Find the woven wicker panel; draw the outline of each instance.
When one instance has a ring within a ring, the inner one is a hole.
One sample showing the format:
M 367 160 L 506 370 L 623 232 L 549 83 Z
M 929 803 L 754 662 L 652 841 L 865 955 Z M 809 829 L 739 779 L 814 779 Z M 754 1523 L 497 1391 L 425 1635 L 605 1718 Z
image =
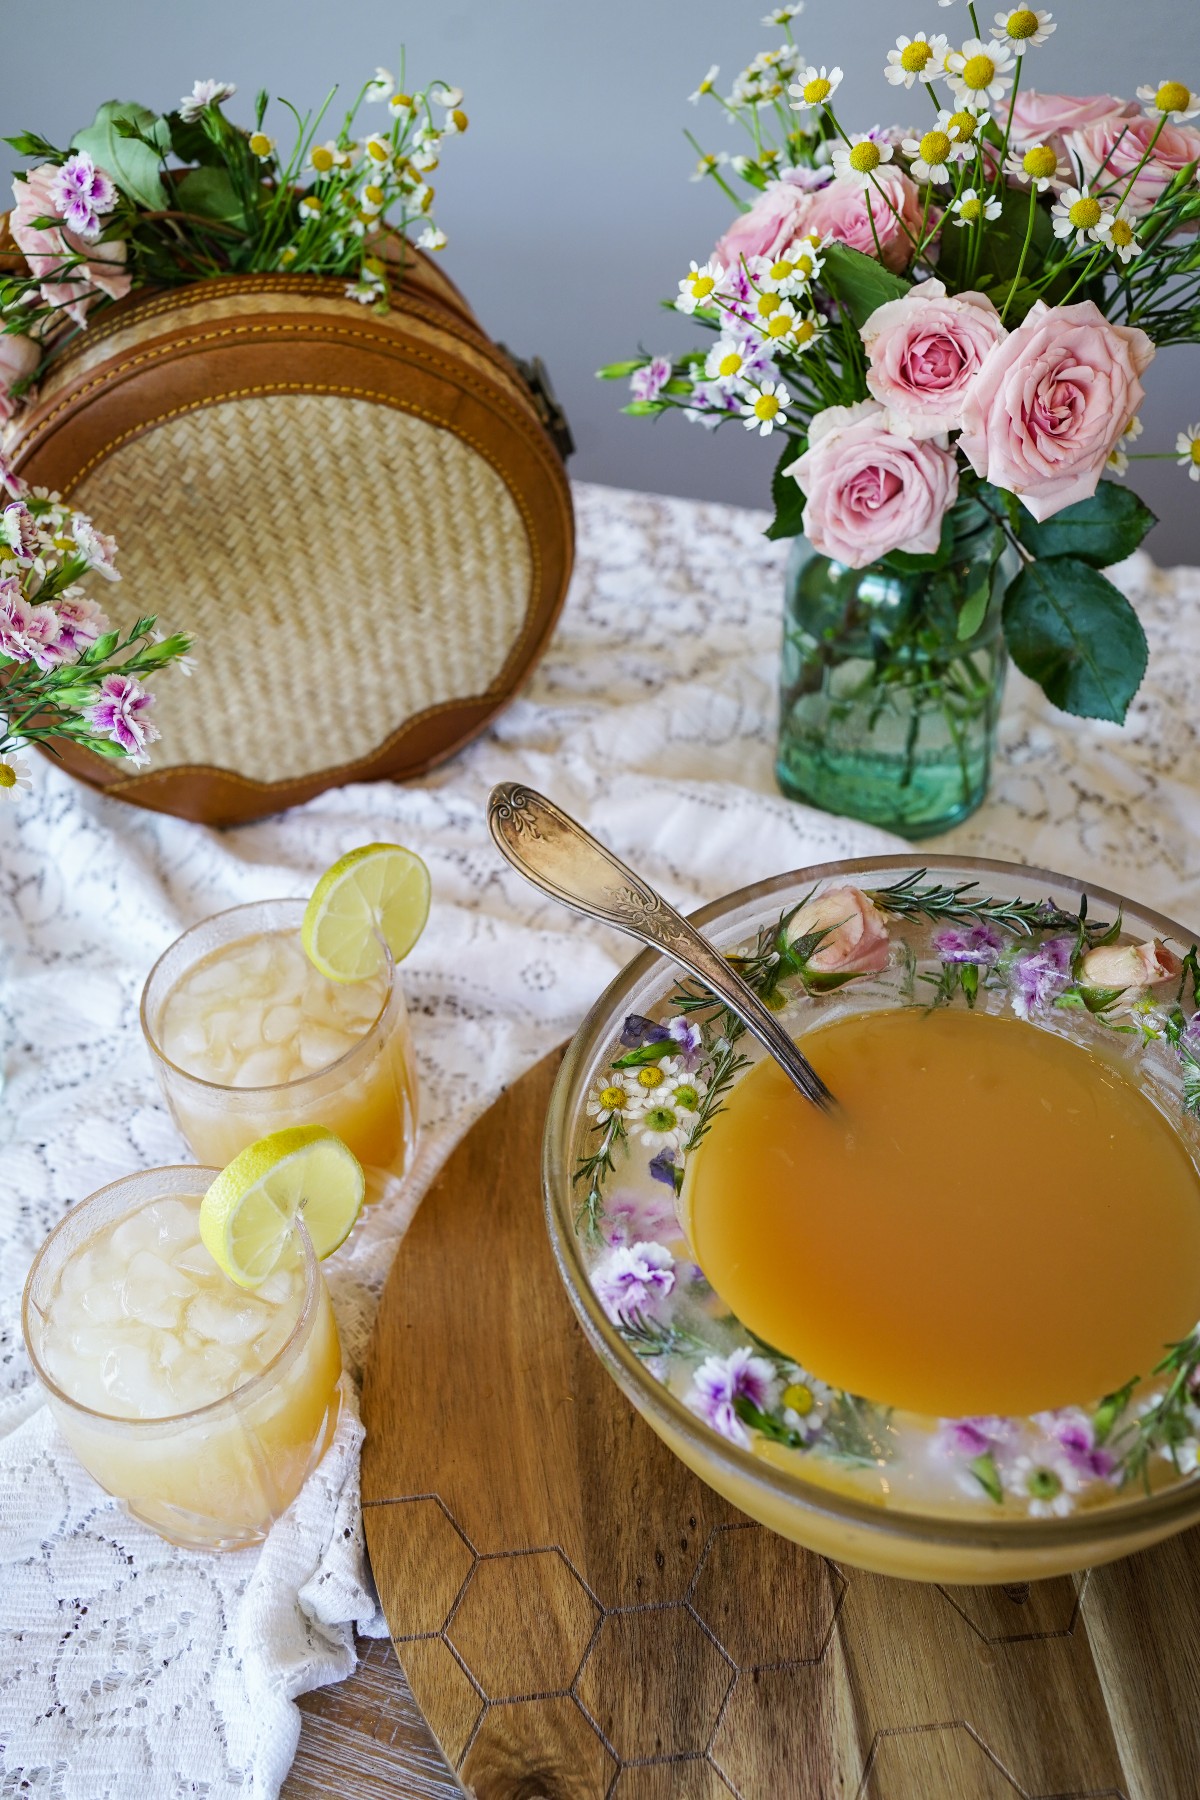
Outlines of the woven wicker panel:
M 500 476 L 458 436 L 400 411 L 342 397 L 286 394 L 227 402 L 179 417 L 120 447 L 86 477 L 71 497 L 120 541 L 123 582 L 102 596 L 116 624 L 155 611 L 166 627 L 190 629 L 197 641 L 197 670 L 191 682 L 168 677 L 172 693 L 159 710 L 164 741 L 155 747 L 155 768 L 212 763 L 264 782 L 301 776 L 366 756 L 413 713 L 490 688 L 521 630 L 533 577 L 530 545 L 518 508 Z M 335 670 L 352 662 L 353 706 Z M 264 669 L 269 669 L 270 728 L 264 731 Z

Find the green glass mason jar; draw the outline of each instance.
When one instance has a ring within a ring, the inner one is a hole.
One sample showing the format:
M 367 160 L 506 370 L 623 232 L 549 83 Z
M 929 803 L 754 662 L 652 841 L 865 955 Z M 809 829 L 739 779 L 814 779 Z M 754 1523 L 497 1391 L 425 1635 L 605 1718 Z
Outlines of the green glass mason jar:
M 918 839 L 946 830 L 972 813 L 985 798 L 1008 660 L 1000 623 L 1004 593 L 1018 566 L 998 525 L 975 501 L 964 501 L 952 512 L 953 546 L 948 561 L 936 569 L 878 563 L 856 570 L 815 552 L 803 538 L 794 540 L 786 575 L 777 778 L 783 793 L 828 811 L 858 818 Z M 896 559 L 912 565 L 927 559 Z

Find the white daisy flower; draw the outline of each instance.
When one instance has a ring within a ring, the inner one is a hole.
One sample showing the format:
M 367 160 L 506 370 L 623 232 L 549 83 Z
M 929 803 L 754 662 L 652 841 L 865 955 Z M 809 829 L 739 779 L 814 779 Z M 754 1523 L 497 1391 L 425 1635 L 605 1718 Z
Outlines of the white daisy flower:
M 716 293 L 725 273 L 721 263 L 711 260 L 701 265 L 691 261 L 688 274 L 678 284 L 678 296 L 675 303 L 676 309 L 686 314 L 692 314 L 700 307 L 713 307 L 716 303 Z
M 1200 1466 L 1200 1440 L 1191 1436 L 1175 1446 L 1175 1463 L 1181 1473 L 1186 1474 L 1194 1473 Z
M 1116 476 L 1124 476 L 1127 472 L 1128 460 L 1127 447 L 1142 435 L 1144 428 L 1140 419 L 1136 416 L 1131 418 L 1108 456 L 1106 465 Z
M 820 273 L 824 265 L 824 259 L 820 252 L 820 247 L 810 239 L 801 239 L 789 247 L 783 256 L 768 265 L 761 279 L 763 286 L 769 285 L 782 295 L 791 296 L 805 292 Z
M 641 1142 L 645 1147 L 656 1150 L 679 1150 L 690 1129 L 690 1120 L 670 1106 L 652 1105 L 641 1113 L 635 1125 Z
M 1123 265 L 1127 265 L 1134 257 L 1141 254 L 1144 247 L 1136 238 L 1137 225 L 1125 206 L 1122 202 L 1112 215 L 1108 242 Z
M 1177 466 L 1187 467 L 1191 481 L 1200 482 L 1200 421 L 1187 427 L 1177 435 L 1175 448 L 1178 456 Z
M 660 1104 L 668 1104 L 691 1120 L 697 1114 L 707 1091 L 707 1084 L 697 1076 L 682 1071 L 669 1078 L 658 1091 Z
M 955 154 L 959 160 L 966 161 L 975 155 L 985 127 L 992 117 L 989 110 L 972 108 L 960 108 L 953 112 L 943 108 L 938 110 L 937 123 L 941 129 L 948 130 L 950 126 L 956 127 Z
M 626 1118 L 633 1109 L 624 1083 L 615 1079 L 599 1083 L 587 1100 L 586 1113 L 599 1125 L 605 1125 L 614 1117 Z
M 465 111 L 456 107 L 447 112 L 443 126 L 443 135 L 460 135 L 468 129 L 469 119 Z
M 387 102 L 389 111 L 395 116 L 408 113 L 414 106 L 413 96 L 403 92 L 396 92 L 389 97 Z
M 1043 193 L 1053 184 L 1070 180 L 1071 168 L 1050 145 L 1038 144 L 1023 150 L 1015 149 L 1010 152 L 1004 164 L 1004 171 L 1010 182 L 1020 185 L 1032 185 L 1039 194 Z
M 794 0 L 794 3 L 782 5 L 775 8 L 761 19 L 761 25 L 768 26 L 785 27 L 803 11 L 804 0 Z
M 691 104 L 698 104 L 702 96 L 714 92 L 714 85 L 720 71 L 719 65 L 712 64 L 696 89 L 688 97 Z
M 791 397 L 784 383 L 767 381 L 743 404 L 742 409 L 745 428 L 750 431 L 758 430 L 759 436 L 769 436 L 775 429 L 785 427 L 788 422 L 786 408 L 791 404 Z
M 981 217 L 987 221 L 993 220 L 1001 216 L 1002 206 L 995 196 L 981 197 L 974 188 L 970 186 L 951 205 L 951 210 L 958 215 L 953 222 L 959 228 L 974 225 Z
M 833 1396 L 834 1389 L 797 1367 L 792 1373 L 780 1396 L 783 1423 L 807 1441 L 819 1433 Z
M 350 153 L 338 144 L 336 140 L 331 139 L 322 144 L 314 145 L 310 150 L 307 167 L 320 177 L 325 177 L 336 169 L 349 166 L 352 159 Z
M 260 161 L 268 161 L 276 146 L 276 139 L 261 131 L 257 131 L 249 135 L 248 146 L 252 154 Z
M 383 210 L 386 202 L 386 194 L 384 189 L 378 184 L 368 181 L 359 192 L 358 199 L 363 212 L 373 217 Z
M 922 31 L 913 39 L 901 34 L 896 40 L 896 48 L 888 52 L 884 75 L 890 84 L 911 89 L 916 82 L 930 83 L 944 75 L 944 59 L 948 46 L 946 34 L 936 34 L 931 38 Z
M 448 110 L 457 109 L 462 103 L 464 96 L 463 90 L 456 86 L 452 86 L 439 82 L 435 82 L 428 91 L 430 101 Z
M 929 181 L 935 184 L 948 184 L 951 179 L 958 127 L 954 125 L 943 126 L 940 113 L 938 123 L 919 139 L 907 138 L 902 141 L 901 149 L 910 159 L 910 173 L 919 182 Z
M 717 153 L 705 153 L 700 156 L 689 179 L 695 182 L 703 180 L 714 174 L 718 168 L 728 163 L 730 159 L 728 153 L 724 152 Z
M 322 209 L 319 197 L 315 195 L 306 195 L 300 201 L 298 211 L 301 219 L 307 221 L 319 217 Z
M 995 23 L 991 31 L 992 38 L 1010 46 L 1018 57 L 1030 46 L 1040 47 L 1057 28 L 1049 11 L 1023 6 L 1015 10 L 998 12 L 994 15 Z
M 678 1058 L 665 1057 L 659 1061 L 641 1065 L 622 1071 L 621 1076 L 627 1095 L 630 1109 L 635 1112 L 661 1104 L 671 1105 L 670 1097 L 675 1077 L 680 1074 L 682 1065 Z
M 15 800 L 19 798 L 22 791 L 32 788 L 32 779 L 26 761 L 21 757 L 9 755 L 0 758 L 0 797 Z
M 761 317 L 760 328 L 768 342 L 785 346 L 794 328 L 799 315 L 796 306 L 790 299 L 777 298 L 777 303 L 768 315 Z
M 181 119 L 186 122 L 195 122 L 208 106 L 219 106 L 224 100 L 233 96 L 237 90 L 235 84 L 222 82 L 212 79 L 195 81 L 191 94 L 182 98 L 179 102 L 178 109 Z
M 393 149 L 391 141 L 386 135 L 379 133 L 371 133 L 361 144 L 361 154 L 364 160 L 379 166 L 391 163 L 393 156 Z M 337 150 L 337 145 L 325 147 Z M 349 161 L 348 154 L 345 160 Z
M 730 336 L 721 336 L 705 360 L 705 376 L 727 390 L 744 379 L 748 358 L 746 344 Z
M 1052 225 L 1055 236 L 1065 239 L 1074 235 L 1076 249 L 1085 249 L 1089 241 L 1107 244 L 1115 215 L 1106 210 L 1100 199 L 1092 195 L 1088 185 L 1081 187 L 1065 186 L 1058 201 L 1051 209 Z
M 1080 1485 L 1078 1475 L 1066 1457 L 1048 1449 L 1047 1453 L 1035 1457 L 1029 1454 L 1018 1456 L 1011 1466 L 1010 1489 L 1027 1502 L 1029 1515 L 1036 1518 L 1065 1517 L 1074 1509 L 1074 1496 Z
M 801 354 L 811 348 L 826 331 L 826 321 L 820 314 L 812 311 L 798 317 L 795 321 L 785 347 L 794 354 Z
M 365 305 L 374 303 L 383 293 L 383 283 L 364 272 L 355 281 L 347 283 L 345 289 L 345 296 Z
M 1007 45 L 996 44 L 986 45 L 977 37 L 966 41 L 960 50 L 948 52 L 945 59 L 946 77 L 960 103 L 973 109 L 980 108 L 988 102 L 1000 103 L 1012 85 L 1014 65 L 1013 53 Z
M 364 98 L 369 103 L 381 102 L 389 98 L 395 90 L 395 80 L 389 70 L 377 65 L 374 77 L 367 83 Z
M 831 67 L 810 65 L 799 71 L 796 81 L 789 86 L 788 91 L 792 99 L 793 109 L 799 111 L 830 103 L 843 78 L 843 71 L 840 66 Z
M 873 176 L 881 165 L 893 159 L 893 147 L 888 141 L 881 142 L 864 135 L 856 135 L 848 144 L 840 143 L 833 147 L 831 159 L 835 174 L 840 178 L 853 181 L 865 190 L 871 186 Z
M 1144 85 L 1137 88 L 1137 97 L 1145 103 L 1145 111 L 1149 116 L 1164 115 L 1169 123 L 1182 123 L 1200 114 L 1200 94 L 1190 90 L 1186 84 L 1178 81 L 1165 81 L 1154 87 Z

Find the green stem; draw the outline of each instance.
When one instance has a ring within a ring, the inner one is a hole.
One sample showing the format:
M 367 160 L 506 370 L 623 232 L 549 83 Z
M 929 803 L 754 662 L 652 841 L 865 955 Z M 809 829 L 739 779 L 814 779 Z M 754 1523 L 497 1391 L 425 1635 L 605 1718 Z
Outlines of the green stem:
M 1005 321 L 1014 296 L 1020 283 L 1032 238 L 1037 209 L 1037 191 L 1036 184 L 1031 183 L 1029 209 L 1026 232 L 1017 268 L 1009 288 L 1001 314 L 1001 324 Z

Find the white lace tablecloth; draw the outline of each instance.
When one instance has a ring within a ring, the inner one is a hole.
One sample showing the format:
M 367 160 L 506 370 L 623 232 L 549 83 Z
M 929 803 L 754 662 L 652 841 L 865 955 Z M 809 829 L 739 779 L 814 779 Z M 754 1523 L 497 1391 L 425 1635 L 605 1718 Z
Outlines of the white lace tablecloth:
M 483 806 L 495 780 L 519 778 L 550 792 L 685 908 L 785 867 L 899 846 L 883 833 L 786 803 L 774 789 L 772 763 L 783 548 L 766 543 L 756 512 L 579 487 L 579 565 L 563 619 L 532 685 L 483 740 L 421 783 L 345 788 L 281 817 L 221 834 L 105 801 L 39 760 L 33 793 L 0 810 L 0 1042 L 8 1077 L 0 1108 L 0 1793 L 70 1800 L 272 1797 L 296 1749 L 299 1692 L 344 1677 L 354 1665 L 353 1630 L 383 1630 L 363 1558 L 354 1391 L 381 1286 L 410 1213 L 450 1148 L 501 1089 L 567 1034 L 631 950 L 627 942 L 541 901 L 504 866 L 487 837 Z M 21 1343 L 18 1297 L 35 1249 L 72 1201 L 136 1167 L 188 1159 L 155 1087 L 136 1023 L 139 988 L 150 963 L 184 925 L 241 900 L 306 893 L 321 870 L 354 844 L 386 838 L 409 843 L 430 863 L 435 898 L 428 931 L 406 966 L 426 1119 L 417 1166 L 401 1200 L 372 1210 L 327 1269 L 346 1354 L 350 1401 L 335 1447 L 261 1549 L 220 1557 L 174 1549 L 128 1518 L 75 1464 L 41 1405 Z M 1194 700 L 1200 675 L 1200 570 L 1163 574 L 1136 557 L 1120 573 L 1151 635 L 1150 673 L 1126 730 L 1063 720 L 1019 676 L 1012 679 L 993 794 L 983 811 L 936 846 L 1043 863 L 1094 878 L 1200 924 L 1200 744 Z

